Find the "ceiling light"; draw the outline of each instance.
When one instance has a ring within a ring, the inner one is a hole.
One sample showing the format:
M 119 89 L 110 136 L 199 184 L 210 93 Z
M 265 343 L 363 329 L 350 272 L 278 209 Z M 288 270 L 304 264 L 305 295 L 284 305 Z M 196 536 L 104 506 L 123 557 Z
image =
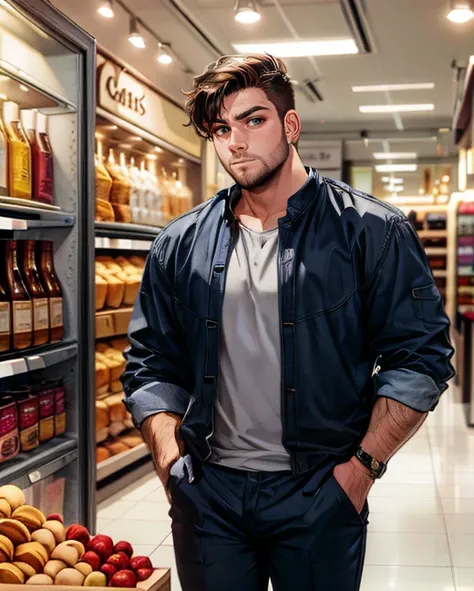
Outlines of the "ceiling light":
M 154 148 L 154 151 L 158 153 L 162 153 L 163 152 L 162 148 L 161 148 L 157 146 L 157 147 Z
M 135 47 L 139 49 L 144 49 L 146 46 L 144 38 L 138 31 L 138 24 L 136 18 L 130 18 L 130 33 L 128 39 L 131 44 Z
M 418 164 L 384 164 L 382 165 L 376 165 L 375 167 L 376 171 L 381 173 L 400 172 L 416 172 L 418 168 Z
M 168 65 L 172 63 L 173 59 L 169 52 L 169 48 L 170 48 L 169 44 L 165 43 L 158 43 L 159 51 L 159 53 L 157 59 L 158 62 L 164 65 Z
M 142 138 L 138 136 L 131 136 L 130 139 L 131 140 L 135 142 L 139 142 L 142 141 Z
M 386 104 L 388 105 L 374 105 L 360 106 L 358 110 L 362 113 L 390 113 L 409 112 L 430 111 L 434 111 L 434 104 L 408 104 L 392 105 Z
M 261 19 L 261 15 L 255 2 L 255 0 L 237 0 L 237 3 L 234 9 L 234 17 L 236 21 L 242 24 L 252 24 L 257 22 Z
M 100 15 L 104 17 L 109 19 L 114 17 L 114 13 L 111 0 L 102 0 L 99 4 L 97 11 Z
M 463 24 L 474 18 L 474 12 L 473 5 L 471 0 L 451 0 L 450 5 L 450 10 L 447 15 L 448 20 L 458 24 Z
M 416 159 L 418 156 L 418 154 L 413 152 L 402 152 L 398 153 L 394 152 L 382 152 L 380 153 L 374 153 L 373 155 L 376 160 L 392 160 L 399 159 L 397 160 L 404 159 Z
M 403 184 L 404 180 L 403 178 L 390 177 L 384 176 L 386 177 L 382 177 L 382 182 L 386 183 L 395 184 Z
M 450 182 L 451 179 L 449 175 L 448 176 L 447 174 L 443 176 L 441 180 L 442 180 L 442 182 L 446 184 Z
M 7 95 L 3 93 L 1 93 L 0 96 L 0 100 L 7 101 L 8 99 Z
M 154 154 L 147 154 L 146 157 L 146 159 L 152 161 L 156 161 L 158 158 L 159 157 Z
M 20 84 L 19 87 L 23 92 L 29 92 L 29 88 L 26 86 L 22 84 Z
M 266 43 L 234 44 L 234 47 L 239 54 L 250 54 L 255 53 L 260 54 L 267 53 L 274 56 L 283 58 L 321 56 L 356 54 L 359 52 L 354 40 L 352 39 L 342 39 L 340 40 L 304 41 Z
M 358 86 L 353 86 L 352 89 L 353 92 L 383 92 L 411 90 L 430 90 L 435 88 L 435 83 L 408 83 L 406 84 L 388 84 L 380 85 Z

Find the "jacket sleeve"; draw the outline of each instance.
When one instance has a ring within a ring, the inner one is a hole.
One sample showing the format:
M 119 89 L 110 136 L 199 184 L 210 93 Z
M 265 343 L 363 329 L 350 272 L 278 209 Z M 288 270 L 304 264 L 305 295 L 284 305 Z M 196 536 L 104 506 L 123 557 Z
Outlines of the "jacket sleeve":
M 375 395 L 391 398 L 419 412 L 434 410 L 442 393 L 447 389 L 447 382 L 455 375 L 450 360 L 454 352 L 449 339 L 449 321 L 444 311 L 442 299 L 436 286 L 423 248 L 417 236 L 407 220 L 402 218 L 393 221 L 385 248 L 364 292 L 364 313 L 368 330 L 369 346 L 376 360 Z
M 172 288 L 160 265 L 157 254 L 156 242 L 146 264 L 141 285 L 129 327 L 130 346 L 124 354 L 127 362 L 125 371 L 121 378 L 124 388 L 126 405 L 132 415 L 135 424 L 139 427 L 146 418 L 160 412 L 170 412 L 184 416 L 189 402 L 189 394 L 192 384 L 186 350 L 186 340 L 175 314 Z

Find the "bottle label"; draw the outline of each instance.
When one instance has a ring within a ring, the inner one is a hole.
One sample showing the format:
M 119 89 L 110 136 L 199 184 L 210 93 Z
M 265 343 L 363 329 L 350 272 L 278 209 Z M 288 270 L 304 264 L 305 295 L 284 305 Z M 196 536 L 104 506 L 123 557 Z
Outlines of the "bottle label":
M 32 311 L 31 300 L 26 302 L 14 302 L 13 314 L 14 318 L 14 332 L 17 334 L 32 332 Z
M 10 326 L 10 306 L 9 302 L 0 302 L 0 334 L 10 334 L 11 331 Z
M 48 302 L 47 298 L 42 298 L 40 299 L 33 300 L 34 312 L 34 331 L 49 329 L 49 315 Z
M 3 133 L 0 128 L 0 195 L 8 195 L 8 181 L 7 177 L 8 171 L 7 147 Z
M 0 408 L 0 463 L 11 459 L 19 454 L 19 438 L 16 406 L 14 403 Z
M 40 427 L 39 425 L 39 437 L 41 442 L 47 441 L 54 437 L 55 396 L 54 390 L 49 390 L 40 394 L 39 401 Z
M 63 326 L 63 300 L 62 296 L 57 298 L 50 298 L 50 325 L 52 329 L 58 327 Z

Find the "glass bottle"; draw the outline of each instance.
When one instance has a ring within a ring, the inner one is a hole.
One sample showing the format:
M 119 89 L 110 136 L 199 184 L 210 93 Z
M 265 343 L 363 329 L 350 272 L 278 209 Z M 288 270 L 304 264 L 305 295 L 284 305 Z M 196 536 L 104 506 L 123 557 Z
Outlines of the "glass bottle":
M 8 196 L 8 140 L 2 116 L 0 112 L 0 196 Z
M 33 325 L 32 304 L 31 299 L 23 282 L 18 265 L 17 252 L 17 242 L 13 240 L 8 240 L 3 242 L 3 253 L 6 265 L 7 281 L 7 290 L 11 302 L 12 348 L 18 351 L 32 346 L 32 333 Z
M 31 152 L 30 145 L 24 131 L 19 118 L 19 108 L 18 104 L 11 101 L 4 102 L 4 122 L 8 140 L 8 178 L 9 196 L 24 199 L 31 199 L 32 193 L 32 181 Z
M 53 196 L 54 174 L 53 169 L 53 155 L 47 131 L 47 116 L 40 113 L 34 110 L 21 110 L 21 117 L 22 124 L 31 147 L 32 169 L 32 199 L 47 204 L 52 205 L 54 201 Z
M 50 331 L 50 342 L 55 343 L 61 341 L 64 335 L 63 316 L 63 305 L 62 288 L 58 278 L 54 267 L 53 250 L 53 243 L 50 241 L 39 241 L 37 244 L 37 265 L 39 262 L 40 275 L 44 289 L 49 299 Z
M 49 305 L 47 295 L 41 283 L 38 270 L 35 259 L 35 251 L 36 245 L 35 241 L 29 240 L 19 242 L 20 246 L 22 277 L 32 300 L 33 314 L 33 345 L 37 346 L 47 344 L 50 338 Z
M 12 333 L 11 328 L 11 306 L 10 297 L 6 287 L 7 285 L 7 280 L 6 261 L 4 256 L 0 256 L 0 352 L 6 352 L 11 350 Z

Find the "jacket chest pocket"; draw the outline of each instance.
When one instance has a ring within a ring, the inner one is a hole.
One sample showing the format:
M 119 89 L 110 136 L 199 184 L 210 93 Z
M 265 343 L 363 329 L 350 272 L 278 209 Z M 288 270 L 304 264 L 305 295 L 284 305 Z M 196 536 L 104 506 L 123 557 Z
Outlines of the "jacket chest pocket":
M 349 300 L 357 289 L 354 265 L 351 253 L 335 245 L 331 250 L 305 255 L 297 264 L 297 274 L 295 286 L 297 301 L 297 316 L 299 320 L 328 313 L 335 310 Z

